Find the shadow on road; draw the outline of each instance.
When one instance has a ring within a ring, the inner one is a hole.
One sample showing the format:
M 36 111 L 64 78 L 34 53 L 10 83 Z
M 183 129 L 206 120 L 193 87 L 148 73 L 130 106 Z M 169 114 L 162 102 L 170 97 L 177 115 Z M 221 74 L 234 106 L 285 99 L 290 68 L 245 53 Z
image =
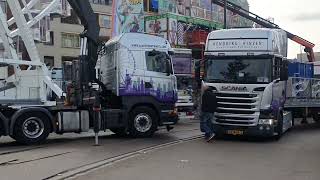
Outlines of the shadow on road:
M 307 131 L 316 131 L 320 130 L 320 123 L 311 123 L 307 124 L 299 124 L 297 125 L 292 129 L 294 133 L 301 133 Z

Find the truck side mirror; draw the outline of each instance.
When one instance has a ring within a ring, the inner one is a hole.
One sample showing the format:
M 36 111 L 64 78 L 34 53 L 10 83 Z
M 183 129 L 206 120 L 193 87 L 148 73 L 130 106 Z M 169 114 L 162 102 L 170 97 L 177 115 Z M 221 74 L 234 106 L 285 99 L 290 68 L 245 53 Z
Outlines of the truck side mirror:
M 289 77 L 288 76 L 288 61 L 284 60 L 282 63 L 282 65 L 280 71 L 280 81 L 287 81 Z
M 170 59 L 166 59 L 165 64 L 166 62 L 166 75 L 169 76 L 171 75 L 169 74 L 173 74 L 172 70 L 171 63 Z
M 200 88 L 201 86 L 201 61 L 199 60 L 195 62 L 195 80 L 197 84 L 197 87 Z

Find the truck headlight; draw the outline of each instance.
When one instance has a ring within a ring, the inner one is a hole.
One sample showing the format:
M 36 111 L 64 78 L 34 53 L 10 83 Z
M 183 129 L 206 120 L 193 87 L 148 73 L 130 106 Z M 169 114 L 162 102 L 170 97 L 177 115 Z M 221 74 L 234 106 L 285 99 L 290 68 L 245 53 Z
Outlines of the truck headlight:
M 274 121 L 274 119 L 259 119 L 259 124 L 262 125 L 273 125 Z
M 275 120 L 274 116 L 271 110 L 262 110 L 260 113 L 259 120 L 259 124 L 262 125 L 272 125 L 274 124 L 274 120 Z

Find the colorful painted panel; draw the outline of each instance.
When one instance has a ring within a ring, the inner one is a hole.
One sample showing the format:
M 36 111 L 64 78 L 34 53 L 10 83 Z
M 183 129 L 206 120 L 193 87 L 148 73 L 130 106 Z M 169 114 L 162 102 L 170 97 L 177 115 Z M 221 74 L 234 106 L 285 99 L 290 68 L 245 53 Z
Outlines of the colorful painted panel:
M 146 27 L 146 31 L 147 33 L 158 34 L 161 32 L 167 31 L 167 19 L 165 18 L 161 19 L 151 20 L 145 22 Z
M 168 39 L 171 45 L 176 45 L 177 43 L 177 20 L 175 19 L 171 19 L 170 17 L 169 22 L 169 35 Z
M 113 1 L 113 21 L 112 36 L 116 36 L 122 33 L 127 32 L 143 32 L 144 30 L 144 17 L 143 0 L 116 0 L 118 1 Z
M 160 0 L 158 1 L 159 5 L 159 12 L 160 14 L 169 12 L 176 13 L 177 11 L 177 4 L 176 0 Z
M 187 33 L 186 33 L 188 26 L 187 24 L 182 22 L 178 22 L 177 29 L 177 44 L 180 45 L 185 45 L 187 44 L 186 39 L 186 37 Z

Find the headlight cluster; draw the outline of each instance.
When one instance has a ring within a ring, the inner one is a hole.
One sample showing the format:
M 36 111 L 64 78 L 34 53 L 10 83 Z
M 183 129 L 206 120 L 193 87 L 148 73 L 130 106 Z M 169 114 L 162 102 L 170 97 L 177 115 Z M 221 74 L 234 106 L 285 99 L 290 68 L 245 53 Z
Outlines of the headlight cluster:
M 259 119 L 259 124 L 262 125 L 273 125 L 274 120 L 272 119 Z
M 261 125 L 273 125 L 275 120 L 274 116 L 272 112 L 273 111 L 267 110 L 266 111 L 262 111 L 260 112 L 259 123 Z

